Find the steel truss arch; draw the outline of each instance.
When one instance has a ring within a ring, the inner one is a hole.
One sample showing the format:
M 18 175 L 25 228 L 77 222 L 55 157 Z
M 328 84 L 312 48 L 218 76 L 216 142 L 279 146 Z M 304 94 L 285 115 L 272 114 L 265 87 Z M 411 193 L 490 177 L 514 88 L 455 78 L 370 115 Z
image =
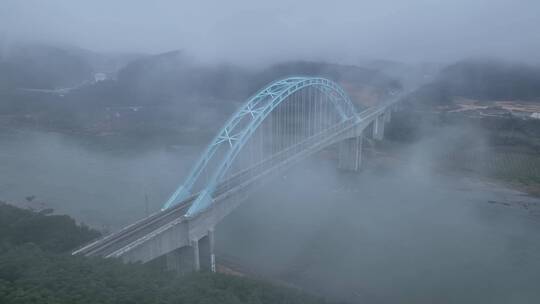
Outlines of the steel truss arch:
M 184 183 L 174 192 L 163 206 L 162 211 L 173 206 L 192 195 L 192 188 L 207 166 L 216 157 L 216 151 L 225 145 L 227 150 L 216 169 L 212 174 L 206 185 L 188 210 L 186 216 L 192 216 L 209 207 L 212 201 L 212 195 L 218 183 L 223 177 L 244 145 L 257 128 L 274 109 L 291 95 L 300 90 L 307 87 L 315 87 L 328 96 L 331 102 L 343 120 L 358 118 L 356 110 L 349 98 L 342 88 L 334 82 L 324 78 L 314 77 L 289 77 L 271 83 L 259 91 L 245 102 L 231 117 L 208 146 L 191 171 Z

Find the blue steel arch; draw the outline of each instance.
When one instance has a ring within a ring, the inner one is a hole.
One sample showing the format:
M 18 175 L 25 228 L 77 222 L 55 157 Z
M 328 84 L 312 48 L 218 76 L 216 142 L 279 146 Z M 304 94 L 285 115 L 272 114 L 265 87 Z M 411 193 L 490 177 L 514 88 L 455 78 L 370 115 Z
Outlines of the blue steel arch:
M 187 211 L 186 216 L 192 216 L 210 206 L 213 192 L 217 184 L 225 174 L 244 145 L 257 128 L 272 111 L 292 94 L 304 88 L 311 86 L 315 87 L 328 96 L 330 100 L 343 120 L 354 118 L 358 118 L 355 108 L 342 88 L 334 82 L 324 78 L 314 77 L 289 77 L 271 83 L 259 91 L 245 102 L 231 117 L 208 146 L 201 157 L 192 169 L 186 181 L 175 191 L 164 205 L 162 211 L 175 205 L 191 195 L 192 188 L 205 168 L 215 155 L 216 151 L 224 145 L 228 145 L 228 150 L 209 180 L 206 186 L 199 194 L 196 200 Z M 243 124 L 239 123 L 247 119 L 249 123 Z

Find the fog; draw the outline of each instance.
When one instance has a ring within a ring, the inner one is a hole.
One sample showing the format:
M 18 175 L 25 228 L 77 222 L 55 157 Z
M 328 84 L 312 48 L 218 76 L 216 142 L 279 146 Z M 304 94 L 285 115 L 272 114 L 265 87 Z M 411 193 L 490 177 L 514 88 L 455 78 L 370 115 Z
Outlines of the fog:
M 159 1 L 110 1 L 100 0 L 85 2 L 64 0 L 36 1 L 3 0 L 0 4 L 0 38 L 8 42 L 17 40 L 63 43 L 106 52 L 134 52 L 157 53 L 181 48 L 202 61 L 229 61 L 241 64 L 263 64 L 284 60 L 319 60 L 355 64 L 374 59 L 386 59 L 410 62 L 449 62 L 472 56 L 493 56 L 513 60 L 535 62 L 540 60 L 539 2 L 534 0 L 483 0 L 429 1 L 425 0 L 393 1 L 388 0 L 368 1 L 343 0 L 330 2 L 322 1 L 251 1 L 243 0 L 225 1 L 207 0 L 194 2 L 165 0 Z
M 256 192 L 241 206 L 216 227 L 216 246 L 218 262 L 236 267 L 247 275 L 269 279 L 276 283 L 303 289 L 330 299 L 350 302 L 387 303 L 403 302 L 426 303 L 474 303 L 485 301 L 492 303 L 525 303 L 540 298 L 537 289 L 540 247 L 537 241 L 540 228 L 538 215 L 517 206 L 516 202 L 531 202 L 531 208 L 540 208 L 540 200 L 528 197 L 519 192 L 478 180 L 472 175 L 457 174 L 440 169 L 437 165 L 439 154 L 462 148 L 458 144 L 467 135 L 481 151 L 485 148 L 482 132 L 455 126 L 443 128 L 417 143 L 405 146 L 391 154 L 376 153 L 367 139 L 362 172 L 354 174 L 337 170 L 332 148 L 314 156 L 288 170 Z M 18 130 L 3 132 L 0 137 L 2 172 L 0 183 L 0 198 L 22 202 L 26 196 L 35 195 L 34 205 L 44 202 L 58 213 L 66 213 L 97 228 L 113 230 L 158 209 L 169 193 L 182 179 L 203 146 L 156 147 L 152 149 L 127 149 L 116 146 L 97 145 L 91 141 L 55 133 Z M 493 201 L 509 202 L 511 206 L 489 203 Z M 149 198 L 148 211 L 145 205 L 145 193 Z
M 405 118 L 400 135 L 421 134 L 414 140 L 389 136 L 381 144 L 365 137 L 362 170 L 356 174 L 337 170 L 336 147 L 327 148 L 284 172 L 256 192 L 216 228 L 216 248 L 219 267 L 238 266 L 233 270 L 336 300 L 372 303 L 437 303 L 454 302 L 523 303 L 539 301 L 540 259 L 540 200 L 508 188 L 508 184 L 495 184 L 479 177 L 492 177 L 480 161 L 468 167 L 456 160 L 445 167 L 443 162 L 456 153 L 488 159 L 495 148 L 491 137 L 507 132 L 504 143 L 533 168 L 514 172 L 520 178 L 533 171 L 540 141 L 534 141 L 535 123 L 518 130 L 517 124 L 534 120 L 530 116 L 517 123 L 497 111 L 498 131 L 473 127 L 438 112 L 441 107 L 451 108 L 455 97 L 484 100 L 539 100 L 540 71 L 531 64 L 540 64 L 540 2 L 532 0 L 380 1 L 208 1 L 36 1 L 3 0 L 0 4 L 0 52 L 6 60 L 0 114 L 0 199 L 22 207 L 49 208 L 108 233 L 158 210 L 174 189 L 182 182 L 212 136 L 235 109 L 264 83 L 290 74 L 312 74 L 332 79 L 341 85 L 359 109 L 404 92 L 413 92 L 400 111 L 428 111 L 435 122 L 411 131 Z M 450 63 L 469 57 L 493 57 L 530 64 L 510 69 L 503 64 Z M 50 44 L 70 50 L 80 48 L 110 54 L 100 59 L 91 52 L 59 52 L 53 47 L 28 51 L 14 46 L 30 42 Z M 380 59 L 411 63 L 385 65 Z
M 244 271 L 272 278 L 279 283 L 308 290 L 320 295 L 353 303 L 525 303 L 537 301 L 540 297 L 535 283 L 540 279 L 538 272 L 540 247 L 537 236 L 540 231 L 539 216 L 516 206 L 516 202 L 531 202 L 538 207 L 539 200 L 525 196 L 521 193 L 479 180 L 468 174 L 457 174 L 439 168 L 436 161 L 444 149 L 449 150 L 465 135 L 480 140 L 473 149 L 483 149 L 482 134 L 470 129 L 451 127 L 439 131 L 435 138 L 429 138 L 391 155 L 366 157 L 362 172 L 358 174 L 348 174 L 336 170 L 334 161 L 321 157 L 314 157 L 284 174 L 270 186 L 262 189 L 217 228 L 219 258 L 243 266 Z M 492 203 L 495 201 L 508 203 L 510 207 Z
M 0 162 L 2 166 L 2 173 L 0 177 L 0 198 L 15 203 L 25 202 L 26 197 L 36 196 L 30 203 L 30 207 L 38 210 L 42 208 L 53 208 L 58 213 L 71 215 L 79 221 L 101 230 L 113 231 L 158 210 L 171 192 L 180 182 L 187 173 L 201 147 L 180 146 L 172 147 L 156 147 L 151 150 L 138 149 L 134 152 L 130 147 L 116 145 L 112 147 L 98 144 L 88 139 L 54 133 L 26 130 L 1 130 L 0 135 Z
M 232 256 L 248 269 L 328 297 L 352 302 L 383 303 L 409 302 L 418 303 L 474 303 L 486 301 L 493 303 L 525 303 L 539 297 L 534 282 L 538 282 L 538 255 L 540 247 L 536 241 L 540 225 L 527 219 L 525 214 L 493 207 L 486 203 L 488 199 L 500 198 L 495 192 L 459 189 L 468 183 L 440 177 L 411 174 L 410 169 L 397 166 L 390 172 L 380 173 L 370 172 L 369 176 L 341 179 L 339 183 L 327 179 L 329 172 L 318 170 L 304 170 L 288 176 L 293 181 L 279 183 L 281 188 L 266 191 L 267 198 L 244 206 L 236 214 L 225 220 L 218 231 L 218 247 L 221 252 Z

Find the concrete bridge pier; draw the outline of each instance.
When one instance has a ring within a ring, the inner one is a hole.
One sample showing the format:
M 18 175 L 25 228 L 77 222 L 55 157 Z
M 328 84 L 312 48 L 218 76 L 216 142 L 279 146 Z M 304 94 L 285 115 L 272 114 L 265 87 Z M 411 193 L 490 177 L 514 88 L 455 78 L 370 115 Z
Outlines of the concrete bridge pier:
M 373 122 L 373 133 L 372 135 L 373 139 L 378 140 L 382 140 L 384 137 L 384 128 L 386 119 L 384 113 L 375 118 Z
M 198 246 L 186 246 L 175 249 L 165 255 L 166 270 L 173 271 L 179 274 L 184 274 L 189 273 L 195 271 L 197 266 L 196 257 L 198 258 Z
M 215 272 L 216 270 L 215 260 L 214 245 L 214 230 L 210 229 L 207 235 L 202 238 L 198 241 L 199 247 L 199 256 L 200 270 L 207 271 Z
M 167 270 L 174 271 L 180 274 L 184 274 L 195 271 L 208 271 L 215 272 L 216 268 L 215 262 L 214 245 L 214 230 L 212 229 L 204 236 L 198 240 L 195 239 L 191 241 L 189 246 L 184 246 L 176 249 L 170 252 L 165 255 L 166 265 Z
M 338 168 L 342 170 L 353 171 L 359 171 L 361 164 L 362 142 L 363 137 L 360 133 L 360 136 L 357 136 L 350 138 L 344 140 L 339 143 Z
M 384 137 L 385 124 L 391 121 L 391 110 L 389 109 L 383 113 L 379 115 L 374 119 L 373 124 L 373 133 L 372 135 L 373 139 L 378 140 L 382 140 Z
M 384 114 L 385 119 L 385 123 L 389 123 L 391 120 L 391 116 L 392 112 L 391 109 L 388 109 Z

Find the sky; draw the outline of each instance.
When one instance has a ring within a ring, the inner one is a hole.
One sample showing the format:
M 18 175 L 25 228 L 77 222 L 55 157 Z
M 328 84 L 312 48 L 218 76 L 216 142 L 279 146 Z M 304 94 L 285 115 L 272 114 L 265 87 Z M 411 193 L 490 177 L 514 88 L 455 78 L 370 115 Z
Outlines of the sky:
M 0 0 L 0 37 L 8 41 L 32 41 L 66 43 L 98 51 L 157 53 L 181 49 L 203 60 L 249 63 L 299 59 L 328 61 L 353 64 L 363 60 L 383 59 L 410 62 L 447 62 L 469 57 L 489 56 L 518 61 L 540 62 L 540 1 L 536 0 L 375 0 L 335 0 L 331 1 L 309 0 L 280 0 L 266 1 L 244 0 L 204 0 L 190 1 L 157 0 L 153 1 L 131 0 L 99 0 L 85 1 L 63 0 Z

